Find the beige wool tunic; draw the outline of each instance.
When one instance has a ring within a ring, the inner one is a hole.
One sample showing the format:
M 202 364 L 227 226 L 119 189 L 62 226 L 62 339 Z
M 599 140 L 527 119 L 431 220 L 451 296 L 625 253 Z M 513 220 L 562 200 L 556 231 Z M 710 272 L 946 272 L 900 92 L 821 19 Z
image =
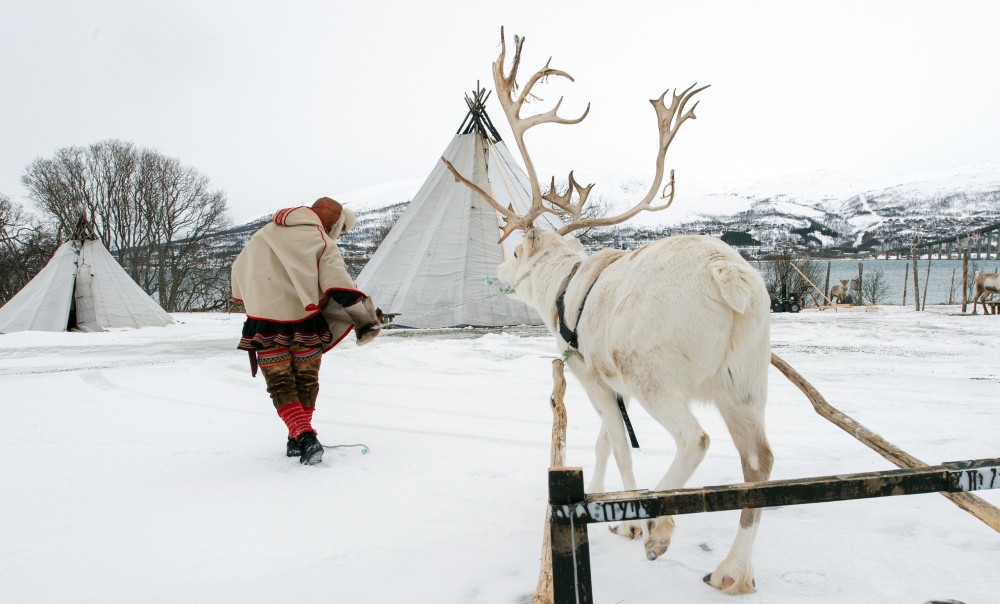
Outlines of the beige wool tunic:
M 348 273 L 340 251 L 324 229 L 320 218 L 312 208 L 303 206 L 281 210 L 276 213 L 274 219 L 255 233 L 233 264 L 231 274 L 232 298 L 245 304 L 247 317 L 274 322 L 299 322 L 334 306 L 338 312 L 341 306 L 328 298 L 331 292 L 338 291 L 357 294 L 358 301 L 365 299 Z M 347 316 L 337 312 L 324 312 L 336 341 L 342 339 L 353 325 Z

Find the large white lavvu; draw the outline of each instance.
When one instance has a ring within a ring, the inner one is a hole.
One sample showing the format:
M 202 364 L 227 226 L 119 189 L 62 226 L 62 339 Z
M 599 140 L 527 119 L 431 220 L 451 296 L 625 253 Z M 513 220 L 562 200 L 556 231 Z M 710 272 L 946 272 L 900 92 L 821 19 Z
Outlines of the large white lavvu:
M 99 240 L 81 238 L 68 240 L 60 246 L 47 264 L 29 283 L 0 309 L 0 333 L 35 330 L 42 331 L 65 331 L 71 329 L 83 331 L 98 331 L 110 328 L 164 326 L 175 322 L 139 285 L 135 283 Z
M 462 326 L 497 326 L 541 323 L 535 311 L 521 302 L 502 295 L 487 283 L 487 277 L 495 276 L 496 267 L 509 255 L 514 243 L 497 244 L 499 219 L 497 211 L 467 187 L 457 182 L 441 162 L 437 162 L 430 174 L 358 277 L 357 284 L 385 313 L 396 314 L 395 324 L 408 327 L 427 328 Z M 530 183 L 492 126 L 485 111 L 485 90 L 467 98 L 470 113 L 442 155 L 506 206 L 526 208 L 531 199 Z M 558 221 L 541 223 L 549 228 Z
M 570 172 L 568 190 L 543 192 L 523 138 L 526 130 L 543 123 L 574 124 L 583 120 L 590 108 L 575 120 L 558 116 L 561 99 L 547 112 L 522 117 L 523 104 L 534 97 L 533 86 L 549 77 L 573 78 L 547 64 L 519 88 L 516 79 L 524 39 L 515 35 L 515 50 L 509 73 L 505 73 L 506 40 L 501 29 L 501 53 L 493 65 L 494 83 L 524 161 L 532 192 L 532 204 L 525 212 L 505 206 L 443 157 L 452 174 L 489 203 L 504 217 L 501 240 L 518 231 L 525 233 L 513 256 L 500 265 L 500 276 L 514 288 L 513 296 L 531 304 L 544 320 L 601 419 L 590 492 L 603 491 L 606 464 L 612 452 L 626 489 L 636 489 L 624 416 L 628 400 L 634 398 L 675 440 L 678 452 L 655 490 L 677 489 L 685 485 L 705 456 L 710 440 L 689 408 L 694 401 L 710 402 L 719 410 L 739 453 L 746 482 L 768 480 L 774 459 L 763 428 L 770 352 L 769 334 L 770 298 L 761 275 L 727 244 L 707 236 L 679 236 L 661 240 L 634 251 L 601 250 L 588 257 L 577 242 L 562 237 L 578 229 L 622 223 L 642 211 L 661 211 L 672 205 L 675 193 L 674 172 L 661 192 L 666 151 L 683 123 L 693 118 L 698 103 L 686 106 L 703 88 L 692 87 L 650 101 L 657 115 L 659 146 L 653 183 L 643 199 L 617 216 L 590 218 L 583 211 L 593 185 L 581 186 Z M 737 534 L 728 555 L 704 581 L 730 594 L 756 591 L 751 552 L 760 518 L 760 509 L 743 509 Z M 675 524 L 669 516 L 620 525 L 611 530 L 632 539 L 643 535 L 647 558 L 656 559 L 668 549 Z M 544 215 L 559 215 L 565 223 L 553 234 L 535 226 Z

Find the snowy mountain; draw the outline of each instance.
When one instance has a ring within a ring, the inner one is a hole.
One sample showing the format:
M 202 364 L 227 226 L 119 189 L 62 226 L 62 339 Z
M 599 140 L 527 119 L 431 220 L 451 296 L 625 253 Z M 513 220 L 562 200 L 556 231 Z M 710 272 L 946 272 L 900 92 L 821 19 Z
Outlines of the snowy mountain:
M 703 183 L 686 184 L 679 179 L 677 197 L 672 206 L 663 212 L 640 214 L 614 237 L 628 239 L 632 229 L 641 237 L 645 230 L 659 236 L 688 232 L 698 232 L 720 236 L 728 232 L 745 232 L 762 244 L 762 248 L 777 247 L 807 248 L 816 251 L 832 248 L 847 252 L 888 249 L 908 245 L 916 235 L 928 240 L 953 236 L 968 230 L 1000 221 L 1000 162 L 987 162 L 952 169 L 878 179 L 863 179 L 832 171 L 801 173 L 714 191 Z M 646 190 L 639 178 L 605 183 L 603 197 L 613 211 L 623 211 Z M 596 186 L 592 195 L 601 198 L 601 190 Z
M 591 230 L 582 237 L 589 247 L 635 248 L 654 238 L 683 233 L 702 233 L 717 236 L 736 233 L 754 241 L 762 253 L 778 247 L 814 252 L 851 252 L 885 250 L 909 245 L 915 237 L 933 241 L 1000 221 L 1000 162 L 986 162 L 949 169 L 882 178 L 860 178 L 839 172 L 821 171 L 795 174 L 726 188 L 703 182 L 689 182 L 678 176 L 676 198 L 671 207 L 661 212 L 639 214 L 626 225 Z M 358 227 L 340 241 L 345 256 L 363 262 L 423 182 L 409 179 L 343 192 L 333 196 L 358 213 Z M 586 177 L 595 183 L 590 202 L 603 205 L 607 214 L 619 213 L 644 196 L 649 184 L 642 176 L 590 173 Z M 220 250 L 235 255 L 254 231 L 271 218 L 263 215 L 218 235 Z M 564 188 L 567 181 L 557 182 L 557 188 Z

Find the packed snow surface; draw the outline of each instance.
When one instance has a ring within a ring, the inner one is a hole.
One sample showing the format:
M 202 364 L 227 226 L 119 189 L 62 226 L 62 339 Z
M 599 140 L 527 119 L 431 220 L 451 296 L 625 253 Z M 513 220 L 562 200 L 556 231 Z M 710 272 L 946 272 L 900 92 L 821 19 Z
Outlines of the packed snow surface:
M 262 377 L 250 378 L 246 354 L 235 350 L 243 316 L 220 314 L 175 314 L 177 326 L 96 333 L 19 333 L 0 336 L 2 488 L 0 492 L 0 598 L 5 602 L 64 603 L 523 603 L 529 600 L 538 576 L 549 452 L 551 363 L 558 353 L 552 337 L 535 328 L 388 333 L 362 348 L 349 339 L 324 357 L 320 398 L 314 422 L 326 445 L 364 443 L 371 449 L 328 449 L 322 465 L 306 467 L 284 456 L 285 431 L 266 394 Z M 726 555 L 739 521 L 739 511 L 679 516 L 671 549 L 656 562 L 646 561 L 641 543 L 624 541 L 598 525 L 589 528 L 595 602 L 912 603 L 953 599 L 969 604 L 996 603 L 1000 535 L 937 493 L 766 509 L 754 551 L 758 593 L 732 599 L 700 581 Z M 772 349 L 805 376 L 830 402 L 869 428 L 927 463 L 1000 457 L 998 386 L 1000 376 L 999 316 L 962 316 L 956 306 L 941 306 L 920 313 L 900 307 L 772 315 Z M 895 467 L 815 413 L 802 394 L 772 367 L 767 418 L 776 479 L 887 470 Z M 737 453 L 716 411 L 701 405 L 695 411 L 713 441 L 690 486 L 741 482 Z M 569 377 L 567 463 L 591 475 L 598 422 L 577 381 Z M 642 450 L 634 456 L 639 483 L 649 488 L 663 475 L 675 448 L 671 439 L 635 404 L 631 416 Z M 1000 505 L 1000 491 L 985 491 L 982 498 Z M 616 473 L 609 471 L 609 488 L 622 488 Z

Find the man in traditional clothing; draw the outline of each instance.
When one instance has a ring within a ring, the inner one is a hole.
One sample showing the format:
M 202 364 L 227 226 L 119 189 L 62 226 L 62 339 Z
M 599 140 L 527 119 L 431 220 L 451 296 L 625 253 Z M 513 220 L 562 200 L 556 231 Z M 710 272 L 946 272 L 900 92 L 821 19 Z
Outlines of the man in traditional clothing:
M 233 299 L 244 303 L 247 316 L 238 348 L 249 351 L 253 376 L 259 366 L 278 414 L 288 428 L 286 454 L 290 457 L 298 456 L 301 463 L 311 465 L 321 462 L 323 451 L 311 422 L 319 389 L 319 372 L 322 355 L 342 340 L 354 328 L 359 345 L 369 342 L 379 333 L 380 325 L 372 300 L 359 291 L 347 271 L 335 240 L 354 225 L 354 215 L 335 200 L 323 196 L 310 207 L 302 206 L 278 211 L 272 221 L 256 232 L 233 263 L 231 277 Z

